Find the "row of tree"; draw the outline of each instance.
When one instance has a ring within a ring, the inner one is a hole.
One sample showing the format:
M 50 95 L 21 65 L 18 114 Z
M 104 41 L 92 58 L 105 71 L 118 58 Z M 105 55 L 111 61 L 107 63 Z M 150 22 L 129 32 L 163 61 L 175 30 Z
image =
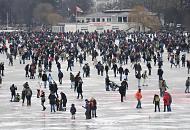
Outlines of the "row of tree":
M 31 25 L 50 24 L 55 24 L 59 22 L 64 20 L 68 15 L 66 14 L 70 13 L 69 15 L 75 14 L 76 9 L 75 11 L 76 6 L 77 6 L 81 7 L 85 14 L 86 13 L 87 13 L 92 6 L 93 3 L 92 0 L 0 0 L 0 25 L 5 24 L 6 24 L 7 20 L 7 16 L 8 14 L 9 24 L 22 24 Z M 61 9 L 60 11 L 58 10 Z
M 93 4 L 93 0 L 0 0 L 0 24 L 6 24 L 7 20 L 7 15 L 8 13 L 9 23 L 16 24 L 36 25 L 49 24 L 53 25 L 61 21 L 70 21 L 70 20 L 70 18 L 75 17 L 76 6 L 80 7 L 84 12 L 84 13 L 88 13 L 92 11 Z M 155 28 L 153 24 L 159 24 L 154 20 L 159 18 L 151 17 L 144 14 L 148 13 L 146 9 L 156 13 L 160 16 L 163 15 L 166 23 L 181 23 L 190 28 L 190 0 L 118 0 L 117 2 L 103 5 L 98 5 L 95 11 L 102 11 L 108 9 L 119 9 L 134 8 L 136 14 L 132 13 L 130 18 L 134 21 L 143 23 L 143 25 L 150 26 L 145 24 L 151 23 L 151 28 Z M 136 19 L 139 12 L 142 17 L 142 13 L 145 17 Z M 72 23 L 74 20 L 73 18 L 71 21 Z

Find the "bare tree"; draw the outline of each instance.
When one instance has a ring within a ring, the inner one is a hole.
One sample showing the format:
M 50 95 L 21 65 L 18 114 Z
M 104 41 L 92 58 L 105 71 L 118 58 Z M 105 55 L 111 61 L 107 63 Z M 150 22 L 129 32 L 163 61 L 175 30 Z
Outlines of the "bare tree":
M 139 29 L 141 24 L 144 30 L 145 30 L 145 27 L 147 27 L 153 31 L 160 29 L 161 25 L 159 18 L 155 15 L 154 15 L 151 13 L 145 8 L 143 7 L 145 6 L 136 6 L 131 10 L 133 10 L 129 15 L 129 20 L 130 22 L 134 22 L 138 24 L 139 27 Z

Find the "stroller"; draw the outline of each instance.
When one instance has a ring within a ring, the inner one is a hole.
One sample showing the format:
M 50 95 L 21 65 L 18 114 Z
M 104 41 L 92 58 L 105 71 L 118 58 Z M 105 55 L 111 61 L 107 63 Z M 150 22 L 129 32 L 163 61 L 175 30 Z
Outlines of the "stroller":
M 110 81 L 110 87 L 112 91 L 116 91 L 116 89 L 120 87 L 120 86 L 115 83 L 116 82 Z

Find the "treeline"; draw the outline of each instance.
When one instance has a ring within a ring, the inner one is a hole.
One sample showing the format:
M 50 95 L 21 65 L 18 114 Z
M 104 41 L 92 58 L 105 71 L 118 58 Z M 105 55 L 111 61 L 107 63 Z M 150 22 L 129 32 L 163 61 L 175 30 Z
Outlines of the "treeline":
M 75 14 L 75 6 L 80 6 L 82 10 L 83 8 L 84 13 L 88 12 L 88 11 L 92 6 L 93 3 L 92 0 L 0 0 L 0 25 L 5 24 L 6 24 L 7 20 L 7 16 L 8 14 L 9 24 L 22 24 L 31 25 L 50 24 L 54 24 L 60 21 L 62 21 L 68 17 L 68 12 L 70 16 Z

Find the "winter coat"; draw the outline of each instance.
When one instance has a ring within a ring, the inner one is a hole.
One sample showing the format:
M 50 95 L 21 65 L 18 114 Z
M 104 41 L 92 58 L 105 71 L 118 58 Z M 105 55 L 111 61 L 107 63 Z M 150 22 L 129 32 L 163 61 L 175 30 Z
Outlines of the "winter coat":
M 60 71 L 59 70 L 58 76 L 60 79 L 63 78 L 63 73 Z
M 126 69 L 124 71 L 125 75 L 128 75 L 129 71 L 130 70 Z
M 163 74 L 163 70 L 162 69 L 158 69 L 158 73 L 156 73 L 160 76 L 164 75 Z
M 160 103 L 160 99 L 158 95 L 155 95 L 153 100 L 153 104 L 159 104 Z
M 47 81 L 47 74 L 43 74 L 42 77 L 42 81 Z
M 118 70 L 120 74 L 124 73 L 124 71 L 122 67 L 118 67 L 120 68 Z
M 41 95 L 41 102 L 45 102 L 45 94 L 43 92 Z
M 94 98 L 90 101 L 91 105 L 91 109 L 93 110 L 96 110 L 97 108 L 97 103 L 95 99 Z
M 82 90 L 82 86 L 83 82 L 81 81 L 80 80 L 77 88 L 77 93 L 82 93 L 83 91 Z
M 26 91 L 26 97 L 31 97 L 32 95 L 32 90 L 29 88 L 28 88 L 24 91 Z
M 185 84 L 187 87 L 190 86 L 190 80 L 187 79 Z
M 67 103 L 67 98 L 65 94 L 63 93 L 61 93 L 61 99 L 63 103 Z
M 119 93 L 124 96 L 125 96 L 126 92 L 126 87 L 127 86 L 123 85 L 119 87 Z
M 165 92 L 163 97 L 164 105 L 170 105 L 171 101 L 171 97 L 169 93 L 167 92 Z
M 74 115 L 76 113 L 76 109 L 73 105 L 70 109 L 71 114 Z
M 138 91 L 135 95 L 135 96 L 137 100 L 141 100 L 142 98 L 142 94 L 139 92 Z
M 15 92 L 17 89 L 18 88 L 14 85 L 13 84 L 10 88 L 10 90 L 12 93 L 16 93 Z
M 56 96 L 54 94 L 50 94 L 49 97 L 50 104 L 52 105 L 56 104 Z

